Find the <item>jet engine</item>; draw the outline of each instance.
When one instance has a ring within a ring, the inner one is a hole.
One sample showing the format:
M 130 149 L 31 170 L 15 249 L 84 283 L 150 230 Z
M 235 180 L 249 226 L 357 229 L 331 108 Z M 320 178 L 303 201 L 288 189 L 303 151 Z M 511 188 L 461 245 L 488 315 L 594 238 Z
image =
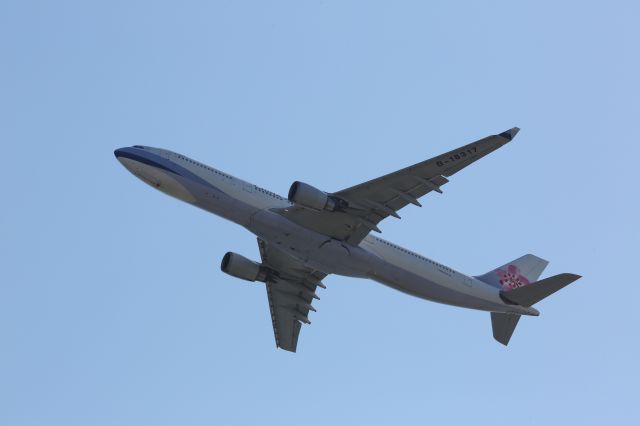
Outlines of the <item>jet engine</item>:
M 343 201 L 312 186 L 296 180 L 291 186 L 288 195 L 289 201 L 312 209 L 319 210 L 335 211 L 338 207 L 342 207 Z
M 267 277 L 268 270 L 259 264 L 241 255 L 231 252 L 227 252 L 224 256 L 221 263 L 221 270 L 226 273 L 234 277 L 249 281 L 258 281 L 265 282 Z

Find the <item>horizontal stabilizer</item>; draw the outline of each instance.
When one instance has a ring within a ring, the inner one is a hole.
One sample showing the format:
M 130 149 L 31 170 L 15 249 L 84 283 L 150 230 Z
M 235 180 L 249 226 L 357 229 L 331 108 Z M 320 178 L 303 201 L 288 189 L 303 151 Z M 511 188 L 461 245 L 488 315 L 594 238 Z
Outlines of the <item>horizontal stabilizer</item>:
M 547 278 L 522 287 L 516 288 L 512 290 L 500 292 L 501 296 L 508 301 L 522 306 L 529 307 L 568 285 L 582 277 L 578 275 L 569 273 L 565 273 Z
M 519 314 L 491 312 L 491 316 L 493 335 L 496 340 L 506 346 L 508 343 L 520 318 Z

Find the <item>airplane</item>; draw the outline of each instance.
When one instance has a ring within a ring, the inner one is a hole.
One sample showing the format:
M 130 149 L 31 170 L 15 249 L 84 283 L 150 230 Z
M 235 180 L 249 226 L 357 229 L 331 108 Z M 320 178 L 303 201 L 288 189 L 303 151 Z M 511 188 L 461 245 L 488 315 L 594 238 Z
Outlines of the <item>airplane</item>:
M 420 207 L 419 198 L 431 192 L 443 193 L 441 187 L 449 182 L 448 178 L 474 162 L 510 142 L 520 130 L 515 127 L 496 135 L 492 135 L 417 164 L 336 192 L 326 192 L 297 180 L 291 185 L 287 198 L 182 155 L 168 150 L 138 145 L 117 149 L 113 152 L 118 161 L 135 176 L 160 191 L 240 225 L 256 236 L 261 259 L 259 263 L 234 252 L 225 253 L 221 262 L 221 270 L 234 277 L 248 281 L 265 283 L 276 347 L 296 353 L 301 324 L 309 324 L 309 311 L 317 311 L 311 303 L 318 298 L 317 288 L 326 288 L 322 281 L 329 274 L 371 279 L 410 295 L 442 304 L 490 312 L 493 336 L 499 342 L 507 346 L 521 316 L 538 316 L 539 312 L 533 305 L 581 277 L 575 274 L 565 273 L 538 280 L 548 262 L 530 253 L 479 276 L 467 275 L 374 235 L 381 232 L 377 224 L 389 216 L 399 219 L 398 211 L 410 204 Z

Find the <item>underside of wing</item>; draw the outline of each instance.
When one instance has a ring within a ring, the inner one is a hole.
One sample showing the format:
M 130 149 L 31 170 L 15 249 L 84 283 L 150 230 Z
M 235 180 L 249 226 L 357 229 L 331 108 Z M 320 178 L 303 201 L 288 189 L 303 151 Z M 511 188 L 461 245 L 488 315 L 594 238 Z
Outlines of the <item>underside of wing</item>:
M 312 304 L 315 299 L 319 299 L 316 293 L 317 287 L 325 288 L 321 281 L 327 274 L 306 268 L 303 264 L 277 248 L 273 248 L 263 240 L 258 239 L 262 262 L 270 271 L 266 280 L 266 287 L 275 339 L 277 347 L 296 353 L 298 338 L 302 324 L 310 324 L 308 317 L 309 311 L 316 311 Z
M 446 179 L 481 158 L 511 141 L 520 129 L 514 128 L 499 134 L 490 136 L 430 159 L 400 170 L 355 186 L 327 195 L 327 208 L 313 208 L 298 204 L 276 211 L 300 225 L 337 239 L 356 245 L 371 231 L 381 232 L 377 224 L 388 216 L 400 217 L 397 212 L 409 204 L 420 206 L 419 198 L 433 191 L 442 193 L 441 187 L 450 180 Z

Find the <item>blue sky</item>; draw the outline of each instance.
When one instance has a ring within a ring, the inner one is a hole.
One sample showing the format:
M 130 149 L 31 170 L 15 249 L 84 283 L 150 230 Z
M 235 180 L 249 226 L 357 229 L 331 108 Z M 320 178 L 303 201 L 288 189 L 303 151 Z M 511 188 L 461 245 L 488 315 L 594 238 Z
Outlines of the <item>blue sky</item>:
M 640 210 L 638 203 L 639 31 L 637 2 L 359 2 L 341 1 L 216 2 L 106 1 L 0 1 L 0 130 L 3 194 L 0 216 L 0 425 L 74 425 L 421 424 L 634 424 L 640 420 L 636 398 L 639 375 L 637 252 Z M 219 261 L 227 250 L 259 258 L 254 237 L 239 227 L 154 191 L 130 175 L 113 157 L 114 148 L 141 143 L 175 150 L 284 195 L 295 179 L 333 192 L 515 126 L 523 128 L 516 141 L 453 177 L 442 195 L 428 194 L 421 209 L 407 206 L 402 220 L 382 223 L 383 237 L 463 271 L 477 275 L 530 251 L 551 261 L 546 273 L 575 272 L 585 278 L 539 304 L 542 316 L 522 319 L 507 349 L 492 340 L 489 314 L 443 306 L 407 296 L 373 282 L 331 276 L 294 354 L 275 350 L 265 291 L 260 286 L 235 280 L 219 271 Z

